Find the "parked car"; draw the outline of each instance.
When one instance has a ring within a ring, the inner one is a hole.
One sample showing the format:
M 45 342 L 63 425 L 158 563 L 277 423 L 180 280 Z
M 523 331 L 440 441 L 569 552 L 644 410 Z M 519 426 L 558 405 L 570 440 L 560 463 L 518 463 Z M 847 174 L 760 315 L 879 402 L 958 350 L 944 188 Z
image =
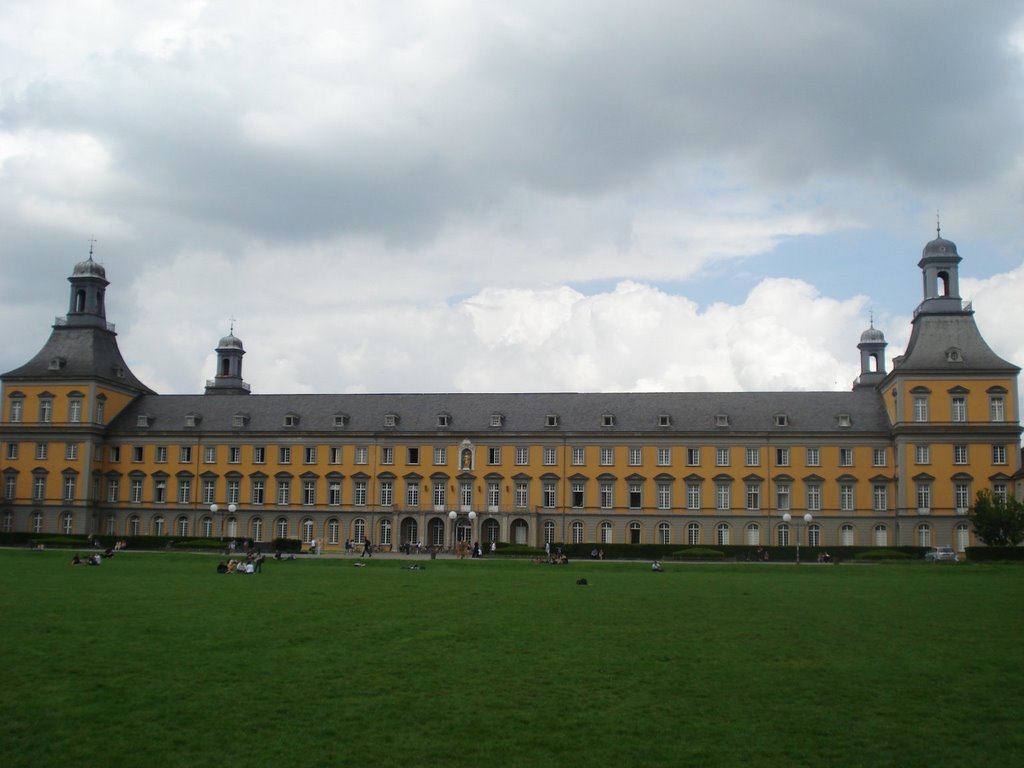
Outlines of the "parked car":
M 953 548 L 947 546 L 933 548 L 925 554 L 925 560 L 932 562 L 947 561 L 958 562 L 958 558 L 957 554 Z

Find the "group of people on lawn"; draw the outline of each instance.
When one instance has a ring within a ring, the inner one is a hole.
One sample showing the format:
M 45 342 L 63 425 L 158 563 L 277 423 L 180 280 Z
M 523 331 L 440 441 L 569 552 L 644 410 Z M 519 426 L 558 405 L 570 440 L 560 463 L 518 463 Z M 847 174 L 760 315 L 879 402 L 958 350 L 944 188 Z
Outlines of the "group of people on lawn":
M 223 573 L 230 574 L 234 573 L 245 574 L 250 574 L 261 573 L 263 564 L 265 557 L 262 552 L 249 551 L 244 559 L 237 559 L 231 558 L 227 562 L 221 561 L 217 567 L 217 573 Z

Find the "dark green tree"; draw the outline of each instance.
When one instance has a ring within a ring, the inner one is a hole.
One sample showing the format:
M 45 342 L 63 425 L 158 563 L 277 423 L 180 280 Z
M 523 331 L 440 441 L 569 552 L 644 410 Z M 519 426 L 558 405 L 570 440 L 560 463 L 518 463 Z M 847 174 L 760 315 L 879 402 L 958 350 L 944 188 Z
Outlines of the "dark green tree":
M 1015 546 L 1024 541 L 1024 503 L 1012 497 L 995 496 L 988 490 L 980 490 L 969 514 L 976 536 L 988 546 Z

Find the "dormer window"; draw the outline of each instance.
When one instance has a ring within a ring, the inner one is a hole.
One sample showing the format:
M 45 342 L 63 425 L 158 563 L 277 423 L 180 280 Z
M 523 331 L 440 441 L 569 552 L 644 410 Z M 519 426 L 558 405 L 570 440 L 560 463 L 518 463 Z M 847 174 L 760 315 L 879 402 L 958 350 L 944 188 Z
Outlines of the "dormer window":
M 398 423 L 399 419 L 398 415 L 393 413 L 389 413 L 384 415 L 384 426 L 390 428 L 396 427 Z
M 602 427 L 611 427 L 615 426 L 615 415 L 608 413 L 602 414 L 601 421 Z
M 333 423 L 335 427 L 345 427 L 349 420 L 349 415 L 342 413 L 336 413 L 333 417 Z
M 774 418 L 774 423 L 776 427 L 788 427 L 789 425 L 788 415 L 784 414 L 776 414 Z
M 139 414 L 137 417 L 136 426 L 139 428 L 149 428 L 151 424 L 151 417 L 146 414 Z
M 185 427 L 189 428 L 193 428 L 198 426 L 201 421 L 201 415 L 193 413 L 188 413 L 185 417 Z
M 112 371 L 113 375 L 117 378 L 121 378 L 121 379 L 125 378 L 125 370 L 123 366 L 113 366 Z
M 62 356 L 58 356 L 51 359 L 49 365 L 49 370 L 54 371 L 63 369 L 66 365 L 67 359 Z
M 720 428 L 728 427 L 730 423 L 729 416 L 723 413 L 720 413 L 715 416 L 715 427 Z
M 658 419 L 658 426 L 663 428 L 671 426 L 671 416 L 668 414 L 659 414 Z
M 559 424 L 559 419 L 558 415 L 554 414 L 548 414 L 545 418 L 545 423 L 546 427 L 557 427 Z
M 249 415 L 246 413 L 235 413 L 232 418 L 232 426 L 235 428 L 241 428 L 245 427 L 248 423 L 249 419 Z
M 947 362 L 956 363 L 962 363 L 963 361 L 962 351 L 956 347 L 951 347 L 947 349 L 945 354 Z
M 298 414 L 289 413 L 284 416 L 283 426 L 291 428 L 298 426 L 300 420 Z
M 450 426 L 451 420 L 450 414 L 445 413 L 437 414 L 437 419 L 436 423 L 439 428 L 446 428 Z
M 491 414 L 490 421 L 490 426 L 493 428 L 499 428 L 503 426 L 504 416 L 498 413 L 493 413 L 495 414 Z
M 837 418 L 838 426 L 841 428 L 847 428 L 851 427 L 852 421 L 850 414 L 839 414 Z

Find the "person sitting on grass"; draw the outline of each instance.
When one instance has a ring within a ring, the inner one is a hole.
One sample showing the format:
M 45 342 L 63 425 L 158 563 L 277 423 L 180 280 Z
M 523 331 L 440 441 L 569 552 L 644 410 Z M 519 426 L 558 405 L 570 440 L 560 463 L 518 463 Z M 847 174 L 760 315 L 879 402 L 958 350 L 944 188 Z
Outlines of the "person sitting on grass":
M 72 559 L 71 564 L 74 565 L 81 565 L 82 561 L 78 553 L 76 553 Z
M 216 571 L 219 574 L 228 574 L 228 568 L 227 564 L 222 560 L 217 566 Z
M 662 564 L 656 559 L 652 564 L 651 568 L 652 572 L 662 572 L 663 570 Z

